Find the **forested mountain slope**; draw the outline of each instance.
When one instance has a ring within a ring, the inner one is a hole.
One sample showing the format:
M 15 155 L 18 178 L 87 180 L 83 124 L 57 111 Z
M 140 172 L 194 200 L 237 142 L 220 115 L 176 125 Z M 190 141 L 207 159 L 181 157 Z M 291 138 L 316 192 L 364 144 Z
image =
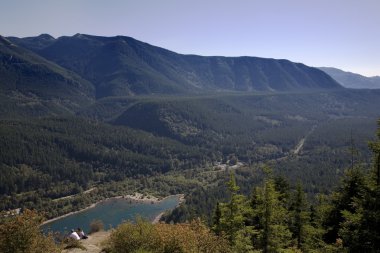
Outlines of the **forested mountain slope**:
M 336 92 L 264 94 L 227 94 L 178 97 L 123 97 L 102 99 L 78 113 L 78 115 L 108 122 L 118 125 L 125 125 L 133 128 L 140 129 L 159 135 L 173 138 L 188 143 L 218 143 L 217 146 L 233 146 L 233 142 L 262 143 L 282 143 L 283 149 L 285 144 L 282 140 L 293 135 L 300 136 L 304 135 L 312 126 L 339 119 L 363 120 L 363 118 L 374 119 L 378 116 L 377 106 L 380 106 L 378 98 L 380 95 L 379 91 L 361 91 L 341 90 Z M 293 146 L 300 137 L 296 137 L 288 146 Z M 285 129 L 288 129 L 287 135 L 282 134 Z
M 1 105 L 0 114 L 2 118 L 6 117 L 11 118 L 17 117 L 18 114 L 26 116 L 69 113 L 93 102 L 95 93 L 93 85 L 73 72 L 61 67 L 30 51 L 14 44 L 3 37 L 0 37 L 0 89 Z

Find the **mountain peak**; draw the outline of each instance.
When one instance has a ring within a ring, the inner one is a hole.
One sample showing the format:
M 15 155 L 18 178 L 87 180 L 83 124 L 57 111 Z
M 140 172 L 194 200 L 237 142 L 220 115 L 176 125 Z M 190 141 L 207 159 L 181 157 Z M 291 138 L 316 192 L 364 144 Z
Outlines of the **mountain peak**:
M 37 36 L 37 38 L 47 40 L 55 40 L 55 38 L 49 34 L 43 33 L 44 34 L 39 34 L 41 35 Z
M 85 35 L 80 33 L 77 33 L 71 37 L 77 38 L 81 38 L 85 37 Z

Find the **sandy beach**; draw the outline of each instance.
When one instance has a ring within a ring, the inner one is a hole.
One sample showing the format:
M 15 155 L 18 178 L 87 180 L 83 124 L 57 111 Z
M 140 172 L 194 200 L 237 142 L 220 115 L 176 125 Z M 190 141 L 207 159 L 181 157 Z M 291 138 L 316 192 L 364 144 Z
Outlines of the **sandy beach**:
M 149 202 L 156 203 L 163 200 L 151 195 L 146 195 L 139 193 L 136 192 L 134 195 L 130 195 L 120 196 L 123 198 L 132 200 L 140 202 Z

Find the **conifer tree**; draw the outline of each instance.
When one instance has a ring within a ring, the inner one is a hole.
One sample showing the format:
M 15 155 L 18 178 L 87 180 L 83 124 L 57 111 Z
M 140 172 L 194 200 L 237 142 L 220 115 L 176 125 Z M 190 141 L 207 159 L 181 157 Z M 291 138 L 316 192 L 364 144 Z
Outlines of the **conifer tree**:
M 305 227 L 309 222 L 310 218 L 310 214 L 308 211 L 308 206 L 304 191 L 300 182 L 298 182 L 296 187 L 296 191 L 292 199 L 291 208 L 291 220 L 290 229 L 293 235 L 293 238 L 295 238 L 297 243 L 297 248 L 302 249 L 305 242 L 306 232 Z
M 220 235 L 222 229 L 221 228 L 221 217 L 222 215 L 219 202 L 217 202 L 216 207 L 213 218 L 213 223 L 212 230 L 218 235 Z
M 355 198 L 353 204 L 354 210 L 350 211 L 344 211 L 343 214 L 345 220 L 342 224 L 341 232 L 344 237 L 346 237 L 346 244 L 352 252 L 360 250 L 364 252 L 378 252 L 380 249 L 380 229 L 379 231 L 380 223 L 380 119 L 378 122 L 377 136 L 377 140 L 368 144 L 373 153 L 373 170 L 367 177 L 365 182 L 366 184 L 363 190 L 362 196 Z
M 325 235 L 325 239 L 327 243 L 335 243 L 338 238 L 340 238 L 339 232 L 341 225 L 345 218 L 343 215 L 345 211 L 346 215 L 349 211 L 351 213 L 355 211 L 355 201 L 363 197 L 365 186 L 365 179 L 364 175 L 360 169 L 354 167 L 354 170 L 348 170 L 342 181 L 340 186 L 337 191 L 333 192 L 331 196 L 331 202 L 332 206 L 324 221 L 324 225 L 327 231 Z
M 316 196 L 316 204 L 310 207 L 310 211 L 309 222 L 305 224 L 304 229 L 305 233 L 304 234 L 304 242 L 302 245 L 302 250 L 305 252 L 332 252 L 337 251 L 336 245 L 331 246 L 326 244 L 323 239 L 325 233 L 325 229 L 322 225 L 326 215 L 329 214 L 332 207 L 329 201 L 328 196 L 320 194 Z
M 220 224 L 220 228 L 226 233 L 227 237 L 231 244 L 235 244 L 235 239 L 238 231 L 244 227 L 244 221 L 245 219 L 243 215 L 243 210 L 245 203 L 245 196 L 238 194 L 239 188 L 236 184 L 235 175 L 231 172 L 230 179 L 227 185 L 230 193 L 230 201 L 226 203 L 220 204 L 221 213 Z
M 341 215 L 339 224 L 335 224 L 338 229 L 338 234 L 343 240 L 343 245 L 351 252 L 377 252 L 380 248 L 380 235 L 379 231 L 380 223 L 380 139 L 380 121 L 378 121 L 377 140 L 368 144 L 373 152 L 373 173 L 365 175 L 357 168 L 350 170 L 343 182 L 342 186 L 339 192 L 334 194 L 338 197 L 333 200 L 334 207 L 336 213 L 339 211 Z
M 379 200 L 380 202 L 378 187 L 376 187 L 376 183 L 373 178 L 367 176 L 365 183 L 362 187 L 360 194 L 352 199 L 351 208 L 348 208 L 341 210 L 343 220 L 340 224 L 339 235 L 343 240 L 343 245 L 351 252 L 377 252 L 380 248 L 380 237 L 379 233 L 380 217 Z
M 283 202 L 285 206 L 288 206 L 289 202 L 290 194 L 290 185 L 288 180 L 283 176 L 276 176 L 274 179 L 275 189 L 278 193 L 279 191 L 280 196 L 279 198 L 281 202 Z
M 256 196 L 252 197 L 255 199 L 256 204 L 253 208 L 253 213 L 258 219 L 260 223 L 256 227 L 258 230 L 257 236 L 254 236 L 253 241 L 255 242 L 254 247 L 261 250 L 266 253 L 271 252 L 277 252 L 281 249 L 287 248 L 291 242 L 291 233 L 287 226 L 287 221 L 288 213 L 282 202 L 280 200 L 280 193 L 275 190 L 275 182 L 271 179 L 267 179 L 262 187 L 255 189 Z
M 247 253 L 252 252 L 253 247 L 250 239 L 253 232 L 252 227 L 247 224 L 247 217 L 250 210 L 248 203 L 245 196 L 238 194 L 239 188 L 236 184 L 235 176 L 232 172 L 230 176 L 230 180 L 228 183 L 228 187 L 230 194 L 230 201 L 226 203 L 222 203 L 217 205 L 214 216 L 214 224 L 213 228 L 214 232 L 218 234 L 225 235 L 236 253 Z
M 377 139 L 377 141 L 371 142 L 370 141 L 369 146 L 373 153 L 374 159 L 373 157 L 374 163 L 374 174 L 375 182 L 377 187 L 380 187 L 380 120 L 378 120 Z
M 331 209 L 324 223 L 327 230 L 326 237 L 326 241 L 330 243 L 341 239 L 344 247 L 350 252 L 377 252 L 380 247 L 380 236 L 379 232 L 380 222 L 380 192 L 379 188 L 380 174 L 379 162 L 380 158 L 380 120 L 377 134 L 378 140 L 369 144 L 374 156 L 374 166 L 373 173 L 369 174 L 364 174 L 361 168 L 356 168 L 348 170 L 338 190 L 332 194 Z

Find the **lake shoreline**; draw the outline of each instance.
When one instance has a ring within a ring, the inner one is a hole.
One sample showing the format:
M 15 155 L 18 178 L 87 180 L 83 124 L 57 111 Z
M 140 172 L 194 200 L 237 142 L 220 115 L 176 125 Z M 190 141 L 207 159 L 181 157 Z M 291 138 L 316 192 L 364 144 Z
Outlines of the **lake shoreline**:
M 164 198 L 164 199 L 171 196 L 179 196 L 179 201 L 175 208 L 179 207 L 181 203 L 183 203 L 185 200 L 184 194 L 178 194 L 176 195 L 171 195 Z M 153 219 L 152 224 L 156 224 L 159 223 L 162 217 L 166 212 L 162 212 L 160 213 Z
M 123 195 L 119 196 L 111 197 L 98 201 L 94 203 L 89 206 L 79 210 L 70 212 L 66 214 L 47 220 L 42 223 L 41 226 L 72 215 L 83 212 L 87 210 L 95 207 L 99 204 L 106 201 L 114 199 L 123 199 L 136 202 L 139 203 L 148 203 L 155 204 L 160 202 L 170 197 L 177 196 L 179 197 L 179 202 L 177 206 L 179 206 L 184 200 L 184 194 L 180 194 L 170 195 L 163 198 L 158 198 L 151 195 L 146 195 L 146 196 L 140 193 L 136 193 L 133 195 Z M 155 217 L 152 222 L 158 223 L 164 212 L 162 212 Z

